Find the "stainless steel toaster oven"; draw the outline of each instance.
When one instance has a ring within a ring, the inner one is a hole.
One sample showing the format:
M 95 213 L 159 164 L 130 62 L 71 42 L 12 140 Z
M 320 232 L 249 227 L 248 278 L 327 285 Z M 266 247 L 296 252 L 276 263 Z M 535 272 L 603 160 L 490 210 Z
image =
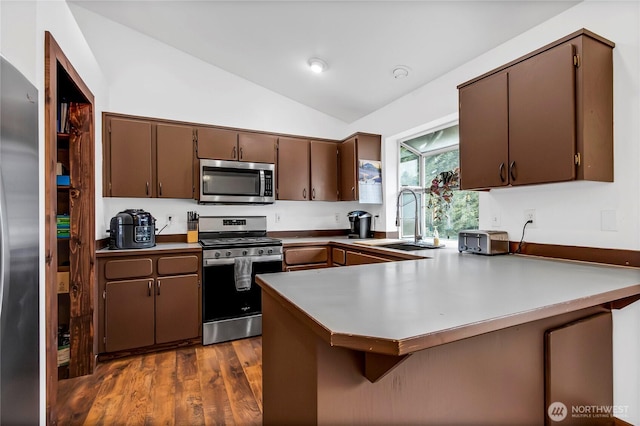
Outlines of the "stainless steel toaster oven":
M 463 230 L 459 232 L 458 241 L 458 248 L 459 252 L 467 252 L 479 254 L 490 255 L 505 254 L 509 253 L 509 243 L 507 231 L 488 230 Z

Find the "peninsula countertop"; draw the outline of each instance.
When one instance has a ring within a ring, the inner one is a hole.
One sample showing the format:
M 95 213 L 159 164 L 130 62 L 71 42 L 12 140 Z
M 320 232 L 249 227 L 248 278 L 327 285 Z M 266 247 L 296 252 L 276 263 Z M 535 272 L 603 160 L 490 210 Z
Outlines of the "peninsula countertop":
M 561 260 L 552 260 L 518 255 L 484 256 L 458 252 L 450 248 L 423 251 L 424 259 L 261 275 L 256 279 L 264 291 L 281 303 L 300 320 L 331 345 L 368 352 L 395 355 L 402 355 L 465 338 L 565 313 L 618 301 L 634 302 L 640 294 L 640 269 Z

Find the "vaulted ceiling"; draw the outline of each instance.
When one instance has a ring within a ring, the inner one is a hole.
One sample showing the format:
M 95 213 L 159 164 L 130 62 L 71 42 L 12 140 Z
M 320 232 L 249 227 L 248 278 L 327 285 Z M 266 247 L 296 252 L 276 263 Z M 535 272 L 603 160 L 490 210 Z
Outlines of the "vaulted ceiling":
M 72 3 L 140 32 L 266 88 L 348 123 L 352 122 L 407 94 L 432 80 L 573 6 L 576 1 L 109 1 L 67 0 Z M 307 61 L 318 56 L 328 64 L 328 69 L 319 75 L 310 72 Z M 407 68 L 408 76 L 395 79 L 393 71 L 399 66 Z

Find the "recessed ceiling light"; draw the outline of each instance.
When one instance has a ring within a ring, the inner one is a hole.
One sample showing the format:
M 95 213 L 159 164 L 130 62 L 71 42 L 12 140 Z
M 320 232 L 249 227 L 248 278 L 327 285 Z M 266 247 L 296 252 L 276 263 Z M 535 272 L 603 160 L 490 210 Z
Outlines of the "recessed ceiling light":
M 409 76 L 409 68 L 405 66 L 399 65 L 400 66 L 396 66 L 393 70 L 393 75 L 395 79 L 403 79 Z
M 327 63 L 321 59 L 317 58 L 313 58 L 309 59 L 308 64 L 311 70 L 315 73 L 321 73 L 325 71 L 328 67 Z

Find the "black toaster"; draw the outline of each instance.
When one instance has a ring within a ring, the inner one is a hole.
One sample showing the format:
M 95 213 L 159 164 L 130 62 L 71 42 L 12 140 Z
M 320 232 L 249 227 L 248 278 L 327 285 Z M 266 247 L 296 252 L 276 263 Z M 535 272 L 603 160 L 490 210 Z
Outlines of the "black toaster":
M 130 249 L 149 248 L 155 246 L 155 218 L 149 213 L 140 209 L 127 209 L 119 213 L 111 219 L 109 233 L 110 233 L 109 246 L 110 249 Z

